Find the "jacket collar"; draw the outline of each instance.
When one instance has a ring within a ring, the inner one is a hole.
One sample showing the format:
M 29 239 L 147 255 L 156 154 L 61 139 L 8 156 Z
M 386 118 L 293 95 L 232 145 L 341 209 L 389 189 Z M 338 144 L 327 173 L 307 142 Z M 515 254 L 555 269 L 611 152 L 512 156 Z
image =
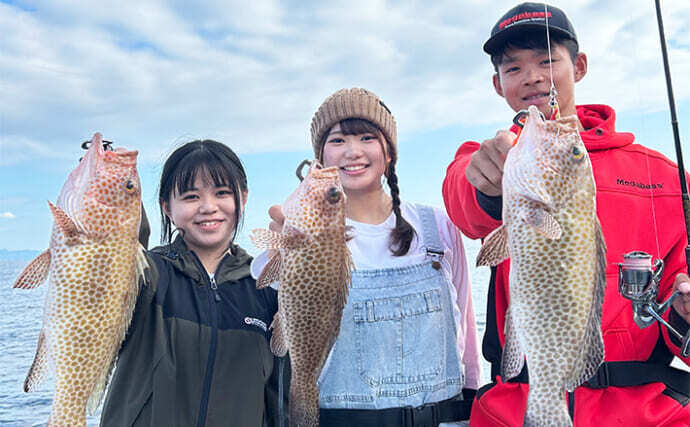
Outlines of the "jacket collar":
M 615 110 L 610 106 L 598 104 L 576 106 L 578 118 L 585 130 L 579 133 L 588 152 L 616 148 L 634 143 L 634 134 L 626 132 L 616 132 L 615 127 L 615 121 L 616 117 Z M 510 130 L 514 132 L 518 130 L 517 126 L 513 125 Z
M 159 254 L 166 258 L 178 271 L 197 281 L 205 281 L 206 272 L 200 269 L 200 262 L 194 253 L 187 246 L 182 237 L 178 235 L 171 244 L 154 248 L 152 252 Z M 234 281 L 242 279 L 250 275 L 250 271 L 249 266 L 252 258 L 246 251 L 234 243 L 224 256 L 219 265 L 215 275 L 216 282 L 220 284 L 227 281 Z

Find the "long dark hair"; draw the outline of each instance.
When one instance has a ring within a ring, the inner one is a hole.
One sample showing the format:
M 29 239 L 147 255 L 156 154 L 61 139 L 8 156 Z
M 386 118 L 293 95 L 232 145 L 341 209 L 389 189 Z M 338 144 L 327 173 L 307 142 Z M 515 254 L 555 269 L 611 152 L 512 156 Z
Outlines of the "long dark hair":
M 397 151 L 383 135 L 380 129 L 373 123 L 367 120 L 355 118 L 343 120 L 339 122 L 343 135 L 353 135 L 367 133 L 372 133 L 379 136 L 382 150 L 387 151 L 390 158 L 390 162 L 384 174 L 389 187 L 392 200 L 392 209 L 396 219 L 395 228 L 391 231 L 389 248 L 394 256 L 402 256 L 407 254 L 416 232 L 410 223 L 402 216 L 400 208 L 401 203 L 399 194 L 398 179 L 395 170 L 395 166 L 397 159 Z M 323 148 L 328 137 L 327 133 L 321 142 L 321 157 L 320 161 L 323 162 Z M 387 150 L 384 150 L 383 144 L 385 140 Z
M 248 190 L 246 173 L 241 162 L 235 153 L 228 146 L 213 140 L 194 140 L 179 147 L 169 156 L 164 165 L 159 186 L 159 204 L 161 215 L 161 244 L 169 244 L 172 240 L 173 231 L 171 220 L 165 213 L 163 207 L 164 203 L 169 204 L 173 192 L 180 194 L 193 188 L 196 177 L 199 173 L 210 177 L 216 187 L 227 186 L 232 190 L 235 204 L 235 227 L 230 242 L 234 241 L 241 224 L 242 196 Z

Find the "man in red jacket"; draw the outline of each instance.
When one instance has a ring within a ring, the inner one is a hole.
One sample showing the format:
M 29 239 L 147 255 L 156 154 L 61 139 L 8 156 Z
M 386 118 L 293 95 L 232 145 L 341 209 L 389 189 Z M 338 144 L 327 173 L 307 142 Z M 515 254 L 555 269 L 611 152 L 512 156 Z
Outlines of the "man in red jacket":
M 550 93 L 552 74 L 561 116 L 578 114 L 581 135 L 590 156 L 597 188 L 597 210 L 607 245 L 607 279 L 601 325 L 605 349 L 605 362 L 593 378 L 565 397 L 575 426 L 690 426 L 690 374 L 670 367 L 672 356 L 680 356 L 679 341 L 656 322 L 643 330 L 634 323 L 631 302 L 618 294 L 617 266 L 625 253 L 639 249 L 665 261 L 665 269 L 660 285 L 659 300 L 666 300 L 676 288 L 683 293 L 663 317 L 684 334 L 690 322 L 690 281 L 683 252 L 687 244 L 680 198 L 681 194 L 677 166 L 661 154 L 634 142 L 634 134 L 615 131 L 615 111 L 607 105 L 575 105 L 574 85 L 586 75 L 588 62 L 585 54 L 580 52 L 572 24 L 560 9 L 549 6 L 546 21 L 543 4 L 523 3 L 510 10 L 495 25 L 484 49 L 490 56 L 496 72 L 492 79 L 495 90 L 517 112 L 535 104 L 546 118 L 551 116 Z M 501 224 L 503 163 L 518 129 L 514 126 L 481 143 L 469 141 L 459 148 L 443 182 L 443 196 L 450 218 L 470 238 L 483 238 Z M 509 301 L 509 264 L 508 260 L 492 269 L 488 300 L 486 330 L 483 342 L 483 354 L 492 364 L 491 383 L 479 389 L 472 409 L 471 426 L 522 426 L 528 393 L 528 367 L 516 378 L 506 382 L 499 374 L 504 342 L 504 320 Z M 549 26 L 551 58 L 547 49 L 546 22 Z M 682 358 L 687 365 L 690 358 Z

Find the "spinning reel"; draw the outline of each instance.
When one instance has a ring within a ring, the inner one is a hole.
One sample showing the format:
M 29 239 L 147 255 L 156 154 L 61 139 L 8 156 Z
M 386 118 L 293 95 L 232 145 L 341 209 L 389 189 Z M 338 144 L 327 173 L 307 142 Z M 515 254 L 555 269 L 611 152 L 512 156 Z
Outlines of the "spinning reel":
M 642 251 L 634 251 L 624 255 L 624 262 L 619 264 L 619 293 L 624 297 L 632 301 L 633 320 L 642 330 L 657 321 L 668 329 L 670 333 L 681 341 L 681 353 L 684 358 L 690 355 L 690 330 L 683 336 L 665 320 L 661 318 L 681 292 L 675 291 L 664 303 L 658 303 L 657 298 L 659 290 L 659 282 L 663 274 L 664 264 L 661 259 L 657 259 L 652 269 L 652 256 Z

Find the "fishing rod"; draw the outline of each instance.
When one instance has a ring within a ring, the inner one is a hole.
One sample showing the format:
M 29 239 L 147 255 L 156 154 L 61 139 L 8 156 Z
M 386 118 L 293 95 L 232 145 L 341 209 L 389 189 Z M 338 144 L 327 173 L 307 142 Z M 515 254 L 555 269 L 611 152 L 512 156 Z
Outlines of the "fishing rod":
M 664 303 L 658 303 L 657 299 L 661 277 L 663 272 L 663 261 L 659 259 L 655 261 L 653 269 L 651 262 L 652 256 L 642 251 L 634 251 L 624 255 L 624 262 L 619 265 L 619 291 L 622 296 L 632 301 L 633 311 L 633 320 L 640 328 L 644 328 L 657 321 L 667 327 L 670 333 L 681 341 L 681 354 L 684 358 L 690 355 L 690 329 L 685 335 L 681 334 L 660 316 L 670 307 L 673 300 L 679 296 L 681 292 L 675 291 Z M 660 0 L 655 0 L 656 11 L 670 111 L 681 190 L 682 206 L 688 243 L 685 249 L 686 266 L 690 265 L 690 199 L 685 174 L 671 78 L 662 17 L 660 5 Z

